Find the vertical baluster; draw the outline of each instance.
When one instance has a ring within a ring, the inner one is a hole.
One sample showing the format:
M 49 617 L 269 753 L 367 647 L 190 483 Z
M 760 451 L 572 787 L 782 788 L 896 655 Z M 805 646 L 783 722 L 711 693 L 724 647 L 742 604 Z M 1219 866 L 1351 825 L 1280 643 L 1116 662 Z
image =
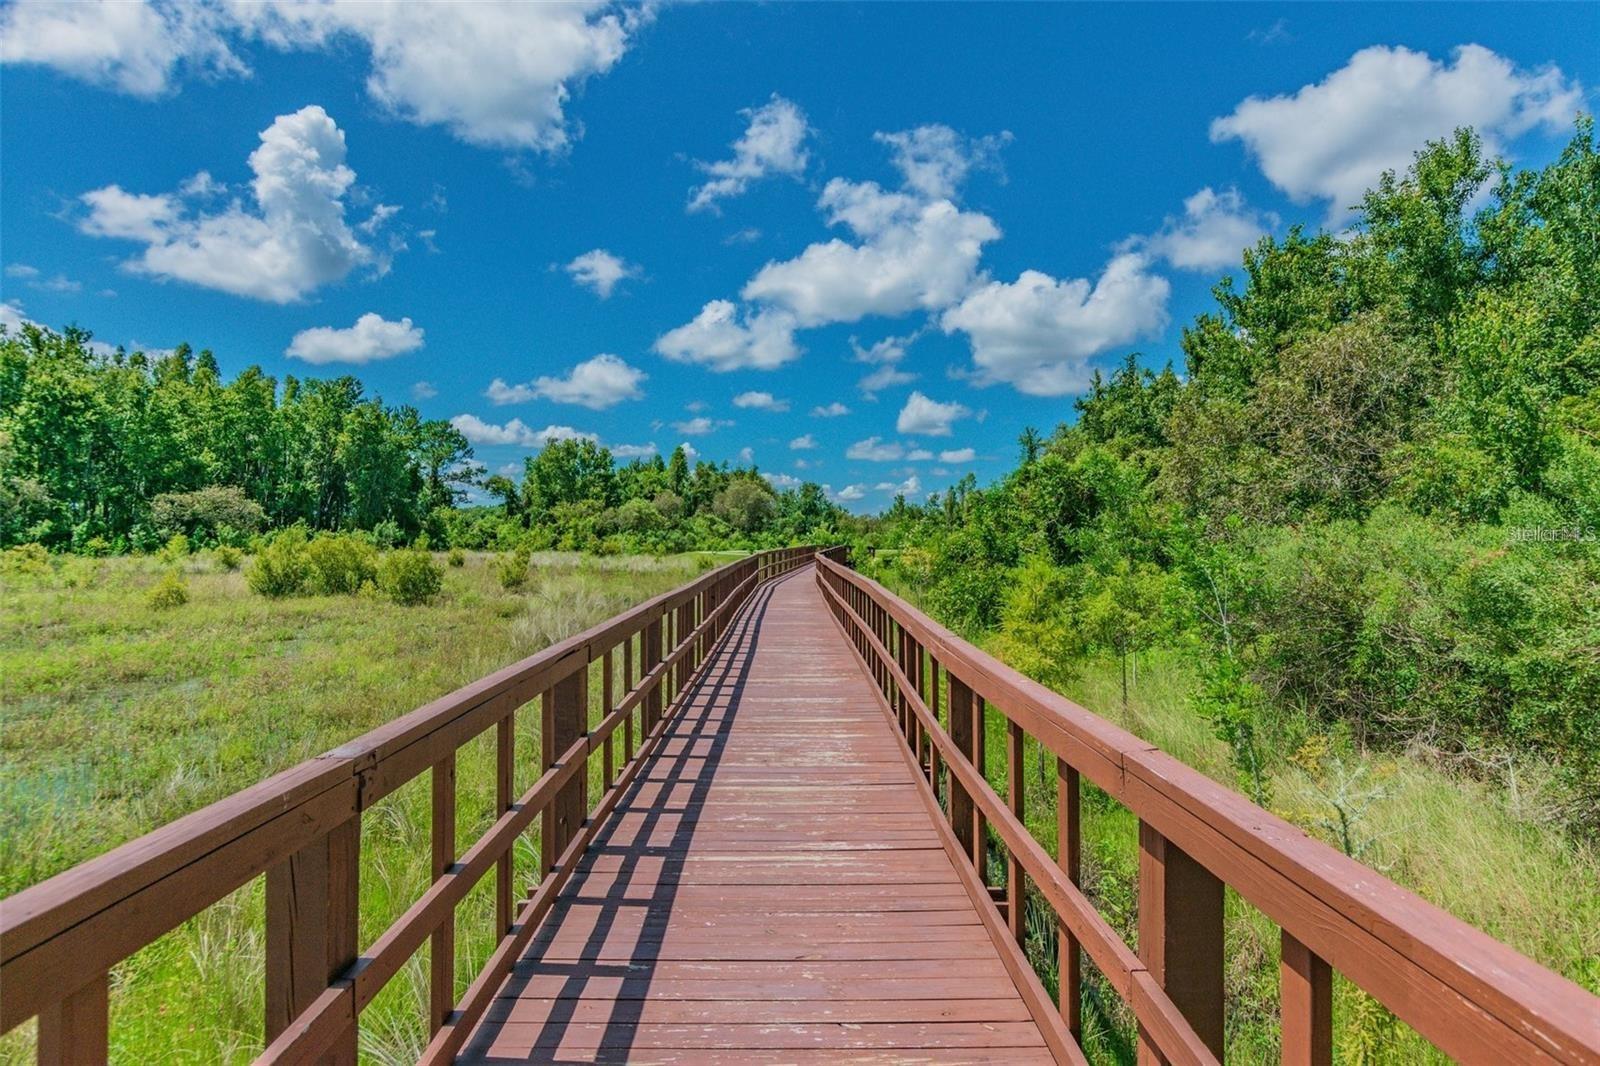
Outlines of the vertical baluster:
M 974 693 L 963 681 L 947 671 L 948 686 L 949 732 L 954 749 L 969 762 L 977 766 L 976 751 Z M 978 810 L 952 769 L 947 776 L 948 811 L 952 828 L 968 859 L 976 865 L 978 857 Z
M 663 623 L 659 617 L 644 628 L 641 640 L 641 675 L 649 675 L 661 661 Z M 641 732 L 647 736 L 654 727 L 662 709 L 661 686 L 654 683 L 644 698 L 641 719 Z M 638 739 L 643 744 L 644 735 Z
M 553 731 L 552 743 L 553 757 L 562 755 L 582 737 L 586 721 L 588 701 L 587 689 L 588 671 L 586 664 L 557 682 L 547 694 L 550 709 L 548 719 Z M 552 814 L 553 837 L 546 862 L 548 871 L 561 856 L 584 824 L 586 812 L 587 774 L 581 771 L 557 794 L 547 808 Z
M 431 774 L 432 812 L 431 824 L 432 878 L 437 882 L 456 860 L 456 756 L 453 751 L 434 765 Z M 429 1033 L 437 1032 L 454 1006 L 454 975 L 455 921 L 453 907 L 430 937 L 430 1002 Z
M 1332 973 L 1329 965 L 1284 929 L 1282 933 L 1280 973 L 1282 1026 L 1281 1059 L 1285 1066 L 1332 1066 Z
M 42 1066 L 92 1066 L 107 1063 L 109 1045 L 108 974 L 101 974 L 81 988 L 57 1001 L 41 1012 L 38 1017 L 37 1062 Z
M 514 786 L 515 756 L 515 723 L 516 711 L 514 707 L 496 723 L 496 798 L 495 815 L 497 819 L 511 809 Z M 508 934 L 513 920 L 513 855 L 510 849 L 496 861 L 496 939 Z
M 1154 979 L 1162 986 L 1202 1040 L 1219 1060 L 1223 1057 L 1224 1021 L 1223 975 L 1224 957 L 1223 915 L 1224 897 L 1222 882 L 1147 823 L 1140 822 L 1139 919 L 1139 955 Z M 1138 1056 L 1141 1064 L 1162 1063 L 1163 1056 L 1141 1036 Z
M 1025 760 L 1024 731 L 1016 722 L 1008 721 L 1007 770 L 1007 781 L 1009 808 L 1018 825 L 1025 825 Z M 1024 943 L 1026 930 L 1024 918 L 1025 888 L 1023 866 L 1015 851 L 1009 849 L 1007 869 L 1007 912 L 1008 924 L 1013 937 L 1020 944 Z
M 555 745 L 554 702 L 552 690 L 547 689 L 540 695 L 540 777 L 554 767 L 557 751 Z M 541 812 L 540 853 L 540 874 L 542 878 L 552 872 L 559 849 L 556 842 L 556 815 L 554 801 L 548 801 Z
M 353 817 L 268 870 L 266 881 L 266 1038 L 269 1044 L 342 972 L 355 961 L 357 949 L 360 819 Z M 340 1066 L 354 1066 L 358 1033 L 353 1019 L 322 1061 Z
M 601 721 L 607 719 L 615 708 L 613 670 L 614 648 L 608 648 L 604 653 L 602 659 L 602 702 Z M 602 743 L 602 794 L 609 793 L 614 780 L 613 731 L 608 731 Z
M 629 635 L 623 644 L 623 681 L 622 688 L 625 694 L 630 694 L 635 686 L 633 649 L 636 640 L 643 641 L 642 633 Z M 634 744 L 634 730 L 633 723 L 636 711 L 630 710 L 623 723 L 624 734 L 623 753 L 623 761 L 625 765 L 632 761 Z
M 982 697 L 975 694 L 971 701 L 973 744 L 973 762 L 980 778 L 987 781 L 986 702 Z M 973 805 L 973 862 L 981 881 L 988 884 L 987 859 L 988 850 L 987 823 L 980 809 Z
M 1063 760 L 1057 759 L 1057 862 L 1071 884 L 1080 885 L 1081 871 L 1081 791 L 1078 771 Z M 1067 1027 L 1073 1038 L 1081 1043 L 1082 1035 L 1081 1004 L 1081 947 L 1065 925 L 1058 925 L 1058 943 L 1059 1003 Z

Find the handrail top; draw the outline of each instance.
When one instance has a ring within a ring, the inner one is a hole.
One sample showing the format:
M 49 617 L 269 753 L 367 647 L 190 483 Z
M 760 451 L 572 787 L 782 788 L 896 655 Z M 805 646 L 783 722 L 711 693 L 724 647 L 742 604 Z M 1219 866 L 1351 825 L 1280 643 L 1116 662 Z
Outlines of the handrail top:
M 607 648 L 626 639 L 713 584 L 743 568 L 763 566 L 770 559 L 817 552 L 814 546 L 759 551 L 715 568 L 596 625 L 455 690 L 328 751 L 286 769 L 0 900 L 0 964 L 6 964 L 79 922 L 159 882 L 164 877 L 274 819 L 303 806 L 342 786 L 352 789 L 352 803 L 357 803 L 361 778 L 383 762 L 520 685 L 538 682 L 529 697 L 591 662 Z
M 1298 900 L 1273 907 L 1259 887 L 1259 866 L 1275 872 L 1299 891 L 1332 907 L 1395 954 L 1411 961 L 1481 1010 L 1545 1049 L 1600 1049 L 1600 999 L 1569 979 L 1550 970 L 1127 731 L 1004 664 L 951 632 L 879 583 L 829 559 L 818 558 L 818 568 L 853 585 L 877 601 L 952 674 L 1012 720 L 1022 719 L 1041 743 L 1164 835 L 1193 834 L 1197 826 L 1222 839 L 1216 856 L 1192 856 L 1300 939 L 1317 939 L 1292 919 Z M 1340 953 L 1367 952 L 1368 946 L 1344 940 L 1327 960 L 1342 970 Z

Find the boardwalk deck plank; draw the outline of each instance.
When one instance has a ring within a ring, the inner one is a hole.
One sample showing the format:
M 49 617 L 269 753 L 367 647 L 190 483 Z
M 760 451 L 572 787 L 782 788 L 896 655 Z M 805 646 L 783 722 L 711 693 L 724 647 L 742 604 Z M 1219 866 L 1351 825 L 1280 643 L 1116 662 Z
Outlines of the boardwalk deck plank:
M 698 1063 L 829 1062 L 1026 1063 L 1051 1061 L 1044 1041 L 943 846 L 896 737 L 849 648 L 836 631 L 808 570 L 779 582 L 748 608 L 645 767 L 611 815 L 465 1049 L 464 1062 L 540 1061 Z

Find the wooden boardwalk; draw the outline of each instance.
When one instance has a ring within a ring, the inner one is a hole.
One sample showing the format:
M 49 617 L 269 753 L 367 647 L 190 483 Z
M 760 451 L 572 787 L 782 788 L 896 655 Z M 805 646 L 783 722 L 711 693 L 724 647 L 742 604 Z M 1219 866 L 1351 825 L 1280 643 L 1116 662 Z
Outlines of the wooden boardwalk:
M 1085 970 L 1094 965 L 1097 994 L 1123 1003 L 1139 1061 L 1218 1066 L 1226 1054 L 1227 890 L 1278 926 L 1282 1061 L 1302 1066 L 1334 1064 L 1334 975 L 1365 991 L 1444 1054 L 1469 1066 L 1543 1062 L 1600 1066 L 1600 1000 L 1148 744 L 990 657 L 848 565 L 846 549 L 798 546 L 741 558 L 466 685 L 344 744 L 10 897 L 0 906 L 0 1034 L 36 1018 L 38 1063 L 104 1066 L 111 1057 L 116 973 L 128 958 L 245 885 L 265 880 L 263 1049 L 256 1064 L 357 1064 L 365 1010 L 427 950 L 424 1066 L 471 1062 L 1087 1064 L 1082 1049 Z M 363 817 L 387 796 L 427 779 L 433 880 L 376 938 L 362 936 Z M 1080 888 L 1083 799 L 1090 787 L 1138 819 L 1137 952 Z M 457 840 L 457 753 L 480 738 L 493 745 L 494 820 L 471 840 Z M 462 904 L 476 887 L 493 888 L 495 947 L 470 974 L 456 972 Z M 1019 946 L 1055 943 L 1059 1000 L 1053 1003 Z M 539 880 L 522 884 L 512 853 L 532 846 Z M 517 738 L 537 713 L 537 758 L 519 757 Z M 1054 799 L 1022 785 L 1054 761 Z M 1054 822 L 1053 850 L 1034 836 Z
M 829 615 L 810 567 L 764 588 L 746 605 L 649 761 L 601 828 L 542 928 L 514 968 L 461 1057 L 468 1062 L 810 1063 L 819 1061 L 1025 1063 L 1054 1061 L 955 863 L 907 752 L 851 647 Z

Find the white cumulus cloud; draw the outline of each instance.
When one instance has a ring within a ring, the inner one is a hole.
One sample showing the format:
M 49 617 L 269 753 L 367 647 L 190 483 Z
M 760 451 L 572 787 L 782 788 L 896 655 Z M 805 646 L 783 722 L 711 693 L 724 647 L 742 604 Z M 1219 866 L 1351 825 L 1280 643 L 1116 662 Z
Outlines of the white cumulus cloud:
M 621 459 L 645 458 L 656 454 L 658 450 L 654 441 L 640 445 L 621 444 L 613 446 L 609 449 L 614 456 Z
M 74 0 L 34 0 L 0 9 L 0 56 L 8 63 L 44 64 L 73 77 L 148 98 L 173 90 L 183 75 L 246 76 L 251 71 L 233 49 L 238 42 L 259 41 L 283 51 L 336 51 L 354 44 L 369 56 L 366 91 L 388 113 L 415 124 L 441 126 L 466 143 L 501 148 L 558 151 L 569 145 L 571 134 L 566 112 L 575 84 L 610 70 L 624 55 L 631 35 L 650 17 L 647 9 L 623 9 L 595 0 L 556 4 L 487 0 L 466 4 L 438 4 L 393 0 L 270 0 L 258 4 L 219 0 L 131 0 L 89 4 Z
M 699 364 L 720 372 L 742 369 L 775 369 L 798 357 L 799 351 L 794 338 L 795 319 L 786 313 L 768 310 L 742 313 L 730 300 L 714 300 L 707 303 L 694 320 L 660 336 L 653 346 L 658 354 L 675 361 Z
M 849 446 L 846 452 L 847 459 L 880 462 L 890 462 L 902 459 L 905 453 L 904 447 L 898 443 L 882 441 L 879 437 L 873 436 Z
M 281 304 L 300 299 L 322 285 L 344 278 L 355 266 L 377 262 L 373 250 L 359 240 L 345 219 L 345 198 L 357 175 L 346 165 L 345 135 L 321 107 L 313 105 L 277 118 L 260 136 L 261 145 L 251 154 L 253 208 L 235 200 L 219 213 L 191 212 L 176 196 L 131 194 L 114 185 L 94 190 L 81 197 L 88 210 L 79 227 L 90 235 L 133 240 L 147 245 L 141 253 L 124 263 L 125 269 L 162 279 L 172 279 Z
M 1584 99 L 1582 87 L 1553 66 L 1529 72 L 1479 44 L 1458 47 L 1448 63 L 1403 47 L 1373 46 L 1355 53 L 1343 68 L 1290 94 L 1246 98 L 1230 114 L 1213 120 L 1210 131 L 1213 142 L 1239 140 L 1255 158 L 1268 179 L 1297 202 L 1328 201 L 1332 218 L 1339 218 L 1385 170 L 1403 170 L 1427 140 L 1446 137 L 1459 127 L 1473 126 L 1493 153 L 1501 150 L 1505 142 L 1537 127 L 1558 128 L 1569 123 Z
M 1228 188 L 1219 192 L 1208 186 L 1201 189 L 1184 201 L 1184 212 L 1181 218 L 1169 217 L 1160 231 L 1137 243 L 1179 269 L 1211 271 L 1240 264 L 1243 251 L 1276 225 L 1276 215 L 1254 211 L 1248 207 L 1237 189 Z
M 487 422 L 471 414 L 460 414 L 451 419 L 451 424 L 466 437 L 469 442 L 480 445 L 513 445 L 531 448 L 541 448 L 551 441 L 568 439 L 581 440 L 598 440 L 597 435 L 562 425 L 550 425 L 541 430 L 536 430 L 515 418 L 502 425 Z
M 554 402 L 578 404 L 594 410 L 602 410 L 622 402 L 641 398 L 643 394 L 639 387 L 648 375 L 613 354 L 603 353 L 577 364 L 563 376 L 539 376 L 529 383 L 512 385 L 499 378 L 492 381 L 485 394 L 495 404 L 521 403 L 543 398 Z
M 972 348 L 975 381 L 982 386 L 1002 381 L 1029 395 L 1056 396 L 1081 388 L 1088 377 L 1087 361 L 1114 346 L 1157 333 L 1166 325 L 1170 282 L 1148 271 L 1148 258 L 1135 252 L 1116 255 L 1093 284 L 1086 279 L 1058 280 L 1042 272 L 1026 270 L 1012 283 L 993 281 L 981 287 L 939 318 L 945 333 L 966 332 Z
M 875 139 L 891 147 L 893 163 L 901 172 L 908 187 L 931 199 L 954 197 L 970 171 L 976 168 L 997 168 L 999 150 L 1012 139 L 1009 132 L 978 138 L 969 138 L 942 124 L 930 124 L 907 131 L 875 134 Z
M 704 436 L 733 424 L 731 421 L 714 419 L 704 416 L 698 416 L 691 419 L 672 423 L 673 427 L 680 433 L 689 436 Z
M 912 391 L 898 417 L 896 428 L 901 433 L 929 436 L 950 436 L 952 431 L 954 421 L 971 416 L 971 410 L 959 403 L 935 401 L 919 391 Z
M 835 495 L 835 499 L 844 502 L 852 502 L 862 500 L 865 496 L 868 488 L 863 484 L 857 483 L 844 486 Z
M 941 308 L 959 298 L 972 284 L 984 245 L 1000 237 L 1000 230 L 987 215 L 962 210 L 948 200 L 927 201 L 902 193 L 885 191 L 874 182 L 857 183 L 835 178 L 827 184 L 819 202 L 831 224 L 846 226 L 858 239 L 853 242 L 838 238 L 810 245 L 794 259 L 767 263 L 742 289 L 744 299 L 784 308 L 802 327 L 856 321 L 869 314 L 890 316 Z
M 573 258 L 564 268 L 576 283 L 591 290 L 602 299 L 608 299 L 620 281 L 637 275 L 639 269 L 606 250 L 597 248 Z
M 850 409 L 845 405 L 837 401 L 814 407 L 811 412 L 812 417 L 827 418 L 841 417 L 850 413 Z
M 762 410 L 778 413 L 789 411 L 790 405 L 789 401 L 774 397 L 770 392 L 752 390 L 741 393 L 735 396 L 732 401 L 735 407 L 749 409 Z
M 789 448 L 792 450 L 809 450 L 817 448 L 817 442 L 812 434 L 806 434 L 799 437 L 794 438 L 789 441 Z
M 300 331 L 293 337 L 285 355 L 314 364 L 341 363 L 361 364 L 390 358 L 421 348 L 424 342 L 424 330 L 413 325 L 411 318 L 390 321 L 373 312 L 362 314 L 349 328 L 315 327 Z
M 697 164 L 712 180 L 691 190 L 688 205 L 691 212 L 712 208 L 718 200 L 743 194 L 751 183 L 772 174 L 800 177 L 809 161 L 805 145 L 810 129 L 803 111 L 792 102 L 774 94 L 769 102 L 761 107 L 740 112 L 750 120 L 746 132 L 732 145 L 733 157 L 727 160 Z
M 965 448 L 942 450 L 938 455 L 940 461 L 945 463 L 960 464 L 974 461 L 976 457 L 976 451 L 970 447 Z

